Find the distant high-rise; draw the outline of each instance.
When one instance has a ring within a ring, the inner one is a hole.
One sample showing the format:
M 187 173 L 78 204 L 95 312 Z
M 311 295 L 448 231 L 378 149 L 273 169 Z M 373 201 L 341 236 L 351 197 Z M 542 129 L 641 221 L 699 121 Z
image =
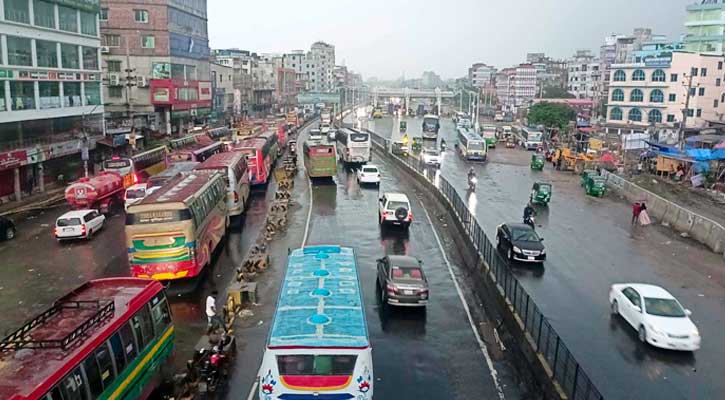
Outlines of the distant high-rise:
M 725 52 L 725 0 L 701 0 L 699 4 L 693 4 L 686 7 L 687 16 L 685 21 L 686 33 L 684 40 L 685 50 L 695 52 L 702 53 L 721 54 Z

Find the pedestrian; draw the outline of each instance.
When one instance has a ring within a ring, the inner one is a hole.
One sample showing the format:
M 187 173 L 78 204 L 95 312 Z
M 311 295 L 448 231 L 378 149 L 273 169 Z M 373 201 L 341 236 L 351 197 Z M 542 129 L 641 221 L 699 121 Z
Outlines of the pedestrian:
M 644 226 L 651 224 L 651 220 L 648 214 L 646 204 L 647 203 L 643 202 L 641 204 L 639 217 L 638 218 L 641 225 Z
M 225 323 L 223 319 L 218 315 L 216 307 L 216 298 L 218 294 L 218 290 L 213 290 L 210 295 L 206 299 L 206 313 L 208 320 L 207 331 L 210 332 L 214 331 L 220 327 L 225 328 Z
M 632 213 L 632 217 L 631 224 L 634 225 L 638 220 L 641 210 L 641 205 L 639 202 L 635 202 L 634 204 L 633 202 Z

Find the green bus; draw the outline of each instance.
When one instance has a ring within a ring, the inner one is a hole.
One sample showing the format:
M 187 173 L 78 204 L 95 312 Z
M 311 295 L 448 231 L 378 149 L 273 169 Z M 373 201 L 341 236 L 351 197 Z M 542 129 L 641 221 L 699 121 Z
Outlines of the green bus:
M 303 148 L 304 164 L 307 174 L 311 178 L 327 178 L 335 176 L 337 171 L 337 163 L 335 147 L 334 143 L 329 143 L 326 138 L 318 136 L 314 136 L 307 139 L 304 143 Z

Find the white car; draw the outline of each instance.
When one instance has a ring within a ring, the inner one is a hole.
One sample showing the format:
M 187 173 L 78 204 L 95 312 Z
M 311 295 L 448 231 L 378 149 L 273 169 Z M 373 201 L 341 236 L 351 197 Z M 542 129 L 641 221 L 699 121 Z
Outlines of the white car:
M 440 166 L 441 162 L 440 161 L 440 155 L 437 149 L 430 148 L 424 148 L 420 153 L 419 157 L 422 163 L 426 165 Z
M 381 178 L 380 171 L 377 166 L 368 164 L 369 165 L 364 165 L 358 170 L 357 175 L 357 180 L 359 184 L 374 184 L 379 186 Z
M 336 130 L 332 129 L 330 129 L 327 135 L 328 141 L 333 142 L 331 141 L 336 141 L 336 134 L 337 134 Z
M 323 123 L 325 124 L 320 124 L 319 129 L 322 134 L 326 134 L 330 132 L 331 130 L 331 128 L 329 124 Z
M 90 239 L 92 236 L 103 228 L 106 217 L 96 210 L 87 209 L 83 210 L 71 211 L 64 214 L 56 220 L 54 231 L 54 235 L 58 241 L 83 238 L 84 239 Z
M 619 315 L 636 330 L 640 341 L 661 348 L 675 350 L 694 351 L 700 349 L 701 339 L 698 329 L 690 319 L 691 312 L 683 307 L 671 294 L 664 289 L 650 284 L 623 283 L 612 285 L 609 294 L 609 300 L 612 314 Z
M 410 202 L 405 194 L 397 193 L 384 193 L 382 197 L 380 197 L 378 205 L 379 209 L 379 223 L 381 226 L 390 225 L 400 226 L 406 230 L 407 230 L 412 222 L 412 214 Z

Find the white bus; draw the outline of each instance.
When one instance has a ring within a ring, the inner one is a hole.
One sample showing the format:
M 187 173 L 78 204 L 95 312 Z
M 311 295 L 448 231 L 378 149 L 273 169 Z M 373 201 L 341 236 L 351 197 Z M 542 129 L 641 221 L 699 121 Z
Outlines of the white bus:
M 426 114 L 423 119 L 422 130 L 422 137 L 425 139 L 437 139 L 439 128 L 440 130 L 440 125 L 439 116 L 432 114 Z
M 124 157 L 114 156 L 110 159 L 103 161 L 103 170 L 117 173 L 123 177 L 124 187 L 127 188 L 135 184 L 147 182 L 150 177 L 161 172 L 167 168 L 167 150 L 165 146 L 161 146 L 136 154 L 130 157 Z
M 535 128 L 527 127 L 523 126 L 518 129 L 518 138 L 522 147 L 526 148 L 528 150 L 535 150 L 543 145 L 543 133 Z
M 363 164 L 371 160 L 371 147 L 370 134 L 366 132 L 362 132 L 344 128 L 337 130 L 336 139 L 336 146 L 338 157 L 338 159 L 345 163 L 359 163 Z
M 487 155 L 487 148 L 486 141 L 474 131 L 466 128 L 458 128 L 458 145 L 457 143 L 459 153 L 463 159 L 470 161 L 486 161 Z
M 233 217 L 241 215 L 244 211 L 250 194 L 250 182 L 244 153 L 233 151 L 214 154 L 194 169 L 197 171 L 203 171 L 222 172 L 225 177 L 227 193 L 227 211 L 229 216 Z
M 275 313 L 258 376 L 259 381 L 258 398 L 262 400 L 283 399 L 335 399 L 372 400 L 374 384 L 372 350 L 368 333 L 355 254 L 352 248 L 336 246 L 309 246 L 291 251 L 288 257 L 288 265 L 279 294 Z

